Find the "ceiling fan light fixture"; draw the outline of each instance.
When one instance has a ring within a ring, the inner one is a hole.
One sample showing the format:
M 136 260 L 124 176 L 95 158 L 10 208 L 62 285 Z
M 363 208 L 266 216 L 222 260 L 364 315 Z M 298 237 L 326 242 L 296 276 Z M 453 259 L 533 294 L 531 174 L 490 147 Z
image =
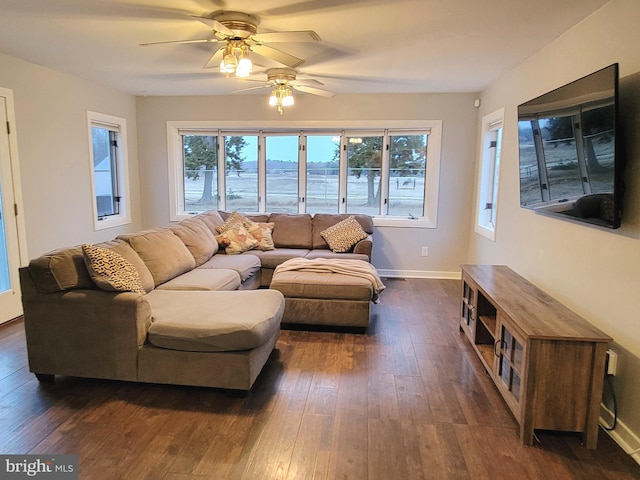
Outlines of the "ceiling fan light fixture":
M 243 55 L 243 56 L 238 63 L 236 71 L 236 75 L 240 77 L 248 77 L 251 72 L 252 72 L 253 66 L 251 61 L 248 57 Z
M 290 106 L 294 104 L 294 100 L 291 89 L 284 83 L 280 84 L 280 82 L 272 91 L 269 100 L 269 106 L 276 106 L 280 115 L 284 114 L 283 113 L 283 107 Z

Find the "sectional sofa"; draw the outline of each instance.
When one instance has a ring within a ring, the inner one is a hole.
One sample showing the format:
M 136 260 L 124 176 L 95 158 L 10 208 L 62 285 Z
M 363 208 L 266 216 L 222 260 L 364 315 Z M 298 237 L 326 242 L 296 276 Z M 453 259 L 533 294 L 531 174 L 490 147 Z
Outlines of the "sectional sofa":
M 220 249 L 219 229 L 225 225 L 229 213 L 210 211 L 190 218 L 170 227 L 153 229 L 127 234 L 100 244 L 64 248 L 41 255 L 20 270 L 29 366 L 41 381 L 52 381 L 56 375 L 215 387 L 233 390 L 249 390 L 268 359 L 276 343 L 284 310 L 284 297 L 279 291 L 268 288 L 275 267 L 289 258 L 350 258 L 369 261 L 372 247 L 373 224 L 369 216 L 355 216 L 367 236 L 345 253 L 334 253 L 319 233 L 349 216 L 343 215 L 272 214 L 250 216 L 253 222 L 269 225 L 272 232 L 273 248 L 231 255 Z

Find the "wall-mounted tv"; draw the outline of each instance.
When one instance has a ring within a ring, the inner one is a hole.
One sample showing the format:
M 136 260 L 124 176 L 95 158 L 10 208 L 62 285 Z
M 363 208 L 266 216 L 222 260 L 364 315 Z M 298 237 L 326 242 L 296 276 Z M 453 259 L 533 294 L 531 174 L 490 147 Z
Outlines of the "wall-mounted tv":
M 519 161 L 520 171 L 520 206 L 542 213 L 611 228 L 618 228 L 620 224 L 623 188 L 622 177 L 623 165 L 620 146 L 622 137 L 618 129 L 618 64 L 613 64 L 518 106 Z

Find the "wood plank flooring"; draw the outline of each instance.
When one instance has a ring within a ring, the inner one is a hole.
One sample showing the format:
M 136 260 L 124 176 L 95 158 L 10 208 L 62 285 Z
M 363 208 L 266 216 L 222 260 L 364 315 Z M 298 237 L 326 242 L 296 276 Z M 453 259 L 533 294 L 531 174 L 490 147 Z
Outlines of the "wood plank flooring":
M 639 479 L 640 467 L 601 430 L 597 451 L 582 448 L 578 434 L 538 433 L 541 442 L 531 447 L 521 445 L 515 421 L 466 341 L 458 331 L 459 282 L 454 280 L 384 279 L 387 286 L 373 312 L 373 323 L 366 333 L 283 330 L 275 351 L 247 398 L 231 398 L 213 389 L 57 377 L 54 385 L 39 384 L 28 370 L 22 321 L 0 327 L 0 454 L 52 453 L 78 453 L 80 479 L 159 479 L 163 480 L 212 479 L 339 479 L 364 480 L 447 479 Z

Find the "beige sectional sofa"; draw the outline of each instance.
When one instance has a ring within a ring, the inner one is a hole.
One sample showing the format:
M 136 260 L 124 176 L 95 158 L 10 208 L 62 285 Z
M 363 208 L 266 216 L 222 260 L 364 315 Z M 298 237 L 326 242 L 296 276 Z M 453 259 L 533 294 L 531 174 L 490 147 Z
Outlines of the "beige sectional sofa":
M 335 254 L 318 233 L 348 216 L 344 215 L 253 215 L 253 221 L 273 222 L 274 249 L 267 251 L 252 250 L 239 255 L 228 255 L 220 251 L 215 236 L 227 213 L 211 211 L 195 216 L 168 228 L 158 228 L 122 235 L 114 240 L 97 245 L 124 258 L 133 268 L 142 293 L 131 291 L 114 291 L 111 284 L 105 285 L 93 269 L 89 270 L 81 246 L 71 247 L 50 252 L 32 260 L 28 266 L 20 269 L 26 335 L 30 370 L 41 380 L 51 381 L 57 375 L 216 387 L 234 390 L 249 390 L 268 359 L 276 343 L 284 310 L 284 297 L 278 290 L 259 288 L 268 286 L 275 267 L 289 258 L 345 257 L 369 261 L 372 247 L 371 236 L 355 245 L 352 252 Z M 373 233 L 372 220 L 366 216 L 355 216 L 367 234 Z

